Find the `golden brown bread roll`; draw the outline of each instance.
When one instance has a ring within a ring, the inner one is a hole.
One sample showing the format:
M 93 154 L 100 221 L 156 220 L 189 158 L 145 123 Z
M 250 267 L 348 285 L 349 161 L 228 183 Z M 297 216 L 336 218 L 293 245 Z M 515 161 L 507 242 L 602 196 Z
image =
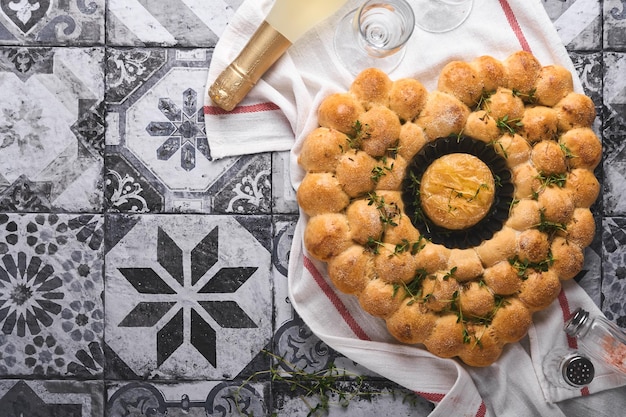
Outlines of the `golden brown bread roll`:
M 545 140 L 553 140 L 557 137 L 558 127 L 558 116 L 556 111 L 550 107 L 540 106 L 534 106 L 532 107 L 527 107 L 521 120 L 522 126 L 520 132 L 529 142 L 533 143 Z
M 558 143 L 550 140 L 544 140 L 537 143 L 532 148 L 531 159 L 536 169 L 542 174 L 546 176 L 557 174 L 563 174 L 567 171 L 566 157 Z
M 464 317 L 468 318 L 485 319 L 489 319 L 490 315 L 493 311 L 495 307 L 494 297 L 487 285 L 474 281 L 463 287 L 459 295 L 459 303 L 461 311 Z
M 423 129 L 419 126 L 413 123 L 407 122 L 401 126 L 398 145 L 398 154 L 408 161 L 412 160 L 415 155 L 419 152 L 428 141 L 428 139 L 425 135 Z
M 513 343 L 522 339 L 526 334 L 532 322 L 532 315 L 528 308 L 518 299 L 511 297 L 505 299 L 495 313 L 491 323 L 491 328 L 498 339 L 505 343 Z
M 348 139 L 346 135 L 337 130 L 329 128 L 319 127 L 310 133 L 307 137 L 304 142 L 298 158 L 298 162 L 306 171 L 315 172 L 334 172 L 339 158 L 343 152 L 349 149 Z
M 391 148 L 397 146 L 400 133 L 401 124 L 397 115 L 386 107 L 378 105 L 374 105 L 369 110 L 362 114 L 360 120 L 364 135 L 361 142 L 361 149 L 374 157 L 381 157 L 387 154 Z
M 494 144 L 494 150 L 505 159 L 508 167 L 511 168 L 523 163 L 528 162 L 532 149 L 530 144 L 521 136 L 517 134 L 503 134 Z
M 539 203 L 533 199 L 522 199 L 514 204 L 512 208 L 508 219 L 505 225 L 519 231 L 523 231 L 537 226 L 540 222 L 541 216 Z
M 487 267 L 491 266 L 505 259 L 509 259 L 515 256 L 517 240 L 517 233 L 512 227 L 504 226 L 502 229 L 495 233 L 491 239 L 483 241 L 480 245 L 475 248 L 477 255 L 484 266 Z
M 484 88 L 483 80 L 479 76 L 477 72 L 469 63 L 461 61 L 452 61 L 445 65 L 441 71 L 438 81 L 437 90 L 450 94 L 454 96 L 467 106 L 472 107 L 477 104 L 483 92 Z
M 520 92 L 525 97 L 530 97 L 533 92 L 536 88 L 536 83 L 540 75 L 542 67 L 538 60 L 530 53 L 526 51 L 519 51 L 510 55 L 503 61 L 508 83 L 508 88 Z
M 326 213 L 310 218 L 306 227 L 303 240 L 305 246 L 311 255 L 315 258 L 322 261 L 328 261 L 339 254 L 353 244 L 349 235 L 349 226 L 345 215 L 337 213 Z
M 549 65 L 543 67 L 540 72 L 536 84 L 534 97 L 537 103 L 543 106 L 547 106 L 551 107 L 557 104 L 560 100 L 573 91 L 573 81 L 572 74 L 564 67 L 557 65 Z
M 542 271 L 533 270 L 528 273 L 527 278 L 522 282 L 520 291 L 518 295 L 519 300 L 522 301 L 531 312 L 542 310 L 549 306 L 557 297 L 561 289 L 561 284 L 557 274 L 554 270 Z
M 376 317 L 387 318 L 397 311 L 403 301 L 402 295 L 395 290 L 393 286 L 380 279 L 374 279 L 369 282 L 358 296 L 359 302 L 363 310 Z
M 347 93 L 336 93 L 324 99 L 320 105 L 318 112 L 318 119 L 319 125 L 323 127 L 335 129 L 345 134 L 352 134 L 354 130 L 356 123 L 360 116 L 365 110 L 361 103 L 352 95 Z
M 404 121 L 412 121 L 422 110 L 425 104 L 428 93 L 425 87 L 417 80 L 408 78 L 404 78 L 393 82 L 390 92 L 389 101 L 389 108 L 398 115 L 399 118 Z
M 546 234 L 536 229 L 529 229 L 519 233 L 518 238 L 518 257 L 523 262 L 539 263 L 545 261 L 548 257 L 550 246 L 550 242 Z
M 522 278 L 518 272 L 508 260 L 512 258 L 507 258 L 507 260 L 502 260 L 494 265 L 485 269 L 483 276 L 483 279 L 486 284 L 495 294 L 502 295 L 514 295 L 521 289 Z
M 392 316 L 387 319 L 386 324 L 389 331 L 395 338 L 404 343 L 411 344 L 422 343 L 428 338 L 434 327 L 439 317 L 430 311 L 421 303 L 412 302 L 414 303 L 405 302 L 401 306 Z
M 558 275 L 561 280 L 568 280 L 573 278 L 582 270 L 584 263 L 584 255 L 580 246 L 573 242 L 568 242 L 564 237 L 556 237 L 553 241 L 551 247 L 552 258 L 554 259 L 552 268 Z
M 469 108 L 453 96 L 442 92 L 435 91 L 429 94 L 425 107 L 415 121 L 418 126 L 422 127 L 427 138 L 432 140 L 460 133 L 464 127 L 468 116 L 470 112 Z
M 450 358 L 459 355 L 463 350 L 465 342 L 463 337 L 464 331 L 463 324 L 460 322 L 455 314 L 447 314 L 440 317 L 437 321 L 433 330 L 423 343 L 429 351 L 442 358 Z
M 483 266 L 479 257 L 474 249 L 451 249 L 446 270 L 452 271 L 452 276 L 459 282 L 467 282 L 476 279 L 482 275 L 483 271 Z
M 590 210 L 586 208 L 576 208 L 574 211 L 570 220 L 566 225 L 565 230 L 560 232 L 558 235 L 565 236 L 568 241 L 581 247 L 584 248 L 590 245 L 594 239 L 596 227 L 595 220 Z
M 375 68 L 364 69 L 359 75 L 357 75 L 350 87 L 350 91 L 363 106 L 367 110 L 375 105 L 388 106 L 390 93 L 393 84 L 387 74 L 380 70 Z
M 499 358 L 502 352 L 502 343 L 496 338 L 491 330 L 486 326 L 470 325 L 470 334 L 474 335 L 468 342 L 464 344 L 464 348 L 458 356 L 468 365 L 478 367 L 485 367 L 490 365 Z
M 409 251 L 401 252 L 395 252 L 395 245 L 383 244 L 379 249 L 374 259 L 374 267 L 376 276 L 380 279 L 388 283 L 395 284 L 403 283 L 407 284 L 413 280 L 415 276 L 416 266 L 415 258 Z
M 361 292 L 370 280 L 374 278 L 373 259 L 374 255 L 370 252 L 364 250 L 362 246 L 358 245 L 353 245 L 328 261 L 328 270 L 329 276 L 333 284 L 341 291 L 347 294 L 357 294 Z
M 495 141 L 501 136 L 501 131 L 496 122 L 496 120 L 492 118 L 486 110 L 479 110 L 469 114 L 463 133 L 468 136 L 481 141 L 488 143 Z
M 556 186 L 550 186 L 545 188 L 539 193 L 538 200 L 539 208 L 544 222 L 548 222 L 554 224 L 558 227 L 562 224 L 566 224 L 570 219 L 573 213 L 575 206 L 568 189 Z
M 574 203 L 575 207 L 589 208 L 596 200 L 599 195 L 600 189 L 600 185 L 598 180 L 595 176 L 593 172 L 587 169 L 575 168 L 570 171 L 565 184 L 565 189 L 569 190 L 571 198 Z
M 297 193 L 297 199 L 300 206 L 306 214 L 311 216 L 328 212 L 337 213 L 341 211 L 348 206 L 350 200 L 348 196 L 342 189 L 341 185 L 337 179 L 333 174 L 327 172 L 325 173 L 308 173 L 303 179 Z
M 370 200 L 360 199 L 351 203 L 348 207 L 346 211 L 347 220 L 350 226 L 350 235 L 353 240 L 361 245 L 366 245 L 371 240 L 381 240 L 384 230 L 384 226 L 381 220 L 381 214 L 375 204 L 370 204 Z
M 569 165 L 572 169 L 577 168 L 583 168 L 593 170 L 598 166 L 602 158 L 602 146 L 600 141 L 591 128 L 575 128 L 564 133 L 559 140 L 560 145 L 564 148 L 568 155 L 568 159 Z
M 572 92 L 557 103 L 554 108 L 557 112 L 559 120 L 559 128 L 561 131 L 565 131 L 576 128 L 580 128 L 591 127 L 595 119 L 596 113 L 594 103 L 588 96 L 578 93 Z
M 494 92 L 498 87 L 507 85 L 506 73 L 502 62 L 491 56 L 485 55 L 477 58 L 470 62 L 470 64 L 474 69 L 483 85 L 485 93 L 489 93 Z
M 377 184 L 375 189 L 379 190 L 388 190 L 399 191 L 401 188 L 407 166 L 407 161 L 401 156 L 399 155 L 394 158 L 389 157 L 382 159 L 378 169 L 373 175 L 378 179 L 375 180 Z
M 524 114 L 525 109 L 523 100 L 510 89 L 501 87 L 499 87 L 495 93 L 490 96 L 488 101 L 484 105 L 485 109 L 494 120 L 498 121 L 503 133 L 508 133 L 508 129 L 504 126 L 505 124 L 514 130 L 522 126 L 517 126 Z
M 378 164 L 377 160 L 372 157 L 365 152 L 361 151 L 350 151 L 345 153 L 339 158 L 336 169 L 336 176 L 344 191 L 351 197 L 357 197 L 365 194 L 370 191 L 374 190 L 376 183 L 371 174 Z

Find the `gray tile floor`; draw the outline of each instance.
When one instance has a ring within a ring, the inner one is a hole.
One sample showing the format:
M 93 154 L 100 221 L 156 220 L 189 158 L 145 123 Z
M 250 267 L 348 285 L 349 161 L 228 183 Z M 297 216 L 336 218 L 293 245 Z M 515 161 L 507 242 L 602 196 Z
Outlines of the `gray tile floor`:
M 306 415 L 324 399 L 311 395 L 286 375 L 332 371 L 339 377 L 346 371 L 350 378 L 323 379 L 331 388 L 354 395 L 347 414 L 366 416 L 427 415 L 434 405 L 338 355 L 319 341 L 293 312 L 286 295 L 286 268 L 298 208 L 289 182 L 286 153 L 263 154 L 211 161 L 201 106 L 212 49 L 241 0 L 0 0 L 0 328 L 0 417 L 37 416 L 55 417 L 162 416 Z M 594 242 L 586 251 L 586 268 L 577 278 L 609 318 L 626 329 L 626 123 L 626 3 L 622 0 L 542 0 L 570 53 L 587 92 L 598 108 L 597 130 L 604 143 L 604 160 L 597 173 L 603 185 L 602 198 L 593 206 L 599 228 Z M 336 392 L 329 391 L 330 415 L 347 415 Z

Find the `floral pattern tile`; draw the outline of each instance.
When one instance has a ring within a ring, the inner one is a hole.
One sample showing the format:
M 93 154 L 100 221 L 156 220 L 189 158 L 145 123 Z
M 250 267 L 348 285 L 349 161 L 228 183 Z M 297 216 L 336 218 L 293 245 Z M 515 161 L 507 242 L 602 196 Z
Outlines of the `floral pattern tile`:
M 93 215 L 78 216 L 49 214 L 0 214 L 0 360 L 0 375 L 7 377 L 36 375 L 40 377 L 65 376 L 97 377 L 102 375 L 103 363 L 101 346 L 104 329 L 104 309 L 102 298 L 104 288 L 103 275 L 103 216 Z
M 106 249 L 106 342 L 137 375 L 149 378 L 199 378 L 228 379 L 236 377 L 269 341 L 271 334 L 271 319 L 272 291 L 270 276 L 270 262 L 271 228 L 268 217 L 191 216 L 187 215 L 165 216 L 142 215 L 131 223 L 123 216 L 108 216 L 107 233 L 117 234 L 117 239 Z
M 613 218 L 605 218 L 603 224 L 603 247 L 604 251 L 603 260 L 604 269 L 603 273 L 602 292 L 603 298 L 602 309 L 606 316 L 622 327 L 626 329 L 626 300 L 623 298 L 626 293 L 626 252 L 624 248 L 626 244 L 626 219 L 622 217 L 617 217 Z
M 203 94 L 210 58 L 210 51 L 202 49 L 185 50 L 156 48 L 152 49 L 108 49 L 106 60 L 106 93 L 107 109 L 105 203 L 108 211 L 135 213 L 186 212 L 252 213 L 269 214 L 271 209 L 270 184 L 271 164 L 270 155 L 257 155 L 217 160 L 212 159 L 205 131 L 204 115 L 202 110 Z
M 0 47 L 0 85 L 12 93 L 4 95 L 0 105 L 0 158 L 3 162 L 0 166 L 0 210 L 24 212 L 52 212 L 56 211 L 101 212 L 103 196 L 102 178 L 104 139 L 104 87 L 103 64 L 104 52 L 102 48 L 50 48 L 28 47 Z
M 79 0 L 75 1 L 59 0 L 0 0 L 0 45 L 27 45 L 31 44 L 44 45 L 102 45 L 104 41 L 104 34 L 105 0 Z

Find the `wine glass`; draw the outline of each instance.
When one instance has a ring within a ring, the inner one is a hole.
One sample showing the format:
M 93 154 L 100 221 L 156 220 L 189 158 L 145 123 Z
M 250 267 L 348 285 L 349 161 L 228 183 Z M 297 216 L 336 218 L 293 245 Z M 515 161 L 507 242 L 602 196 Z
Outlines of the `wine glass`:
M 425 31 L 439 33 L 450 31 L 458 27 L 466 20 L 470 13 L 473 6 L 473 0 L 411 0 L 413 6 L 417 14 L 416 21 L 416 26 Z
M 399 64 L 405 53 L 405 45 L 413 32 L 415 25 L 415 17 L 412 6 L 405 0 L 367 0 L 358 8 L 353 10 L 341 19 L 337 27 L 334 38 L 334 46 L 336 54 L 343 65 L 352 75 L 356 75 L 366 68 L 375 67 L 389 73 Z

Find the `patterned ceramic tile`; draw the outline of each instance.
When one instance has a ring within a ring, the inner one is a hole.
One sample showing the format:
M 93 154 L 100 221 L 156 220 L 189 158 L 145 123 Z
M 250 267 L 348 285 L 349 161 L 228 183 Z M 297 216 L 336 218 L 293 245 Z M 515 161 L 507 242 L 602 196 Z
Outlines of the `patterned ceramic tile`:
M 13 380 L 1 380 L 0 385 L 0 409 L 3 417 L 39 416 L 44 417 L 102 417 L 104 412 L 104 387 L 102 382 L 72 381 L 35 381 Z
M 108 402 L 106 408 L 106 417 L 124 417 L 129 416 L 140 417 L 189 416 L 207 417 L 228 416 L 268 416 L 267 398 L 269 394 L 269 384 L 238 382 L 229 383 L 203 381 L 205 382 L 165 384 L 131 383 L 112 383 L 107 386 Z
M 107 5 L 107 32 L 108 40 L 111 45 L 141 46 L 146 45 L 175 46 L 210 47 L 215 45 L 219 36 L 227 25 L 228 19 L 232 16 L 243 0 L 174 0 L 165 2 L 146 0 L 108 0 Z
M 605 63 L 604 88 L 604 104 L 605 120 L 603 133 L 604 139 L 604 185 L 603 190 L 604 210 L 606 215 L 626 215 L 626 144 L 623 139 L 626 135 L 626 79 L 623 75 L 626 71 L 626 53 L 605 53 L 604 59 Z
M 0 45 L 26 45 L 30 44 L 45 45 L 100 45 L 104 43 L 104 10 L 105 0 L 79 0 L 75 1 L 63 0 L 0 0 Z
M 237 376 L 269 341 L 271 330 L 272 288 L 270 278 L 271 223 L 269 217 L 190 216 L 182 215 L 160 216 L 145 215 L 131 218 L 119 215 L 108 216 L 107 233 L 116 239 L 107 241 L 106 302 L 106 342 L 137 375 L 154 378 L 200 378 L 229 379 Z
M 296 193 L 291 184 L 290 171 L 290 156 L 289 152 L 275 152 L 272 156 L 272 212 L 276 214 L 279 213 L 298 213 L 298 205 L 296 199 Z
M 544 7 L 554 24 L 562 41 L 569 50 L 599 50 L 601 46 L 602 21 L 601 0 L 543 0 Z
M 103 288 L 103 220 L 101 216 L 87 215 L 82 216 L 47 214 L 0 214 L 0 327 L 0 375 L 5 377 L 26 376 L 48 377 L 55 376 L 77 376 L 90 378 L 102 375 L 103 359 L 101 343 L 104 329 Z
M 179 50 L 158 49 L 108 49 L 106 59 L 107 143 L 105 203 L 108 211 L 141 213 L 176 212 L 269 213 L 271 209 L 270 188 L 271 161 L 269 154 L 212 160 L 206 136 L 202 103 L 211 51 L 201 49 Z
M 0 102 L 0 158 L 3 162 L 0 166 L 0 210 L 11 211 L 68 211 L 81 212 L 102 210 L 102 178 L 104 135 L 103 106 L 103 48 L 66 48 L 0 47 L 0 84 L 5 91 L 10 91 Z
M 622 327 L 626 329 L 626 300 L 624 296 L 626 292 L 626 219 L 622 217 L 609 218 L 604 218 L 603 227 L 603 279 L 602 288 L 603 298 L 602 309 L 606 316 Z
M 623 0 L 604 0 L 603 4 L 604 10 L 604 47 L 608 49 L 614 49 L 623 51 L 626 50 L 626 2 Z

